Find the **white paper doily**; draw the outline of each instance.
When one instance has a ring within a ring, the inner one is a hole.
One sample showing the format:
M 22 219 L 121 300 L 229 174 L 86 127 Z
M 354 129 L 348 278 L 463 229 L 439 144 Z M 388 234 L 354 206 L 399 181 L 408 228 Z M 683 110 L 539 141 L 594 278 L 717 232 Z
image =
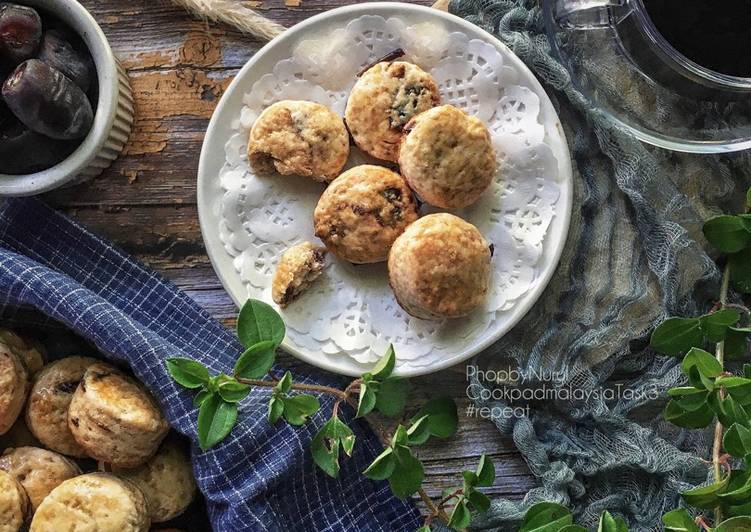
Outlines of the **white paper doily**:
M 563 244 L 570 214 L 571 188 L 570 163 L 561 131 L 550 102 L 533 76 L 509 50 L 477 28 L 437 11 L 401 4 L 368 4 L 367 15 L 357 6 L 341 8 L 307 21 L 304 30 L 296 27 L 263 50 L 244 68 L 225 94 L 207 133 L 199 174 L 199 213 L 211 260 L 232 296 L 239 304 L 249 296 L 271 302 L 270 284 L 279 256 L 289 247 L 304 240 L 315 241 L 312 213 L 324 187 L 308 179 L 285 176 L 257 176 L 250 170 L 245 153 L 249 129 L 264 107 L 282 99 L 304 99 L 322 103 L 343 115 L 347 97 L 359 71 L 396 48 L 404 49 L 409 59 L 430 72 L 438 82 L 443 100 L 481 118 L 490 127 L 498 154 L 498 175 L 479 203 L 454 213 L 475 224 L 494 246 L 492 290 L 484 306 L 465 319 L 431 322 L 410 317 L 398 306 L 388 285 L 385 264 L 356 266 L 332 258 L 323 276 L 298 300 L 282 312 L 289 331 L 284 346 L 305 360 L 340 373 L 358 374 L 375 361 L 393 342 L 399 363 L 397 370 L 402 375 L 426 373 L 470 355 L 500 337 L 523 315 L 539 294 L 553 270 Z M 373 161 L 353 147 L 348 167 Z

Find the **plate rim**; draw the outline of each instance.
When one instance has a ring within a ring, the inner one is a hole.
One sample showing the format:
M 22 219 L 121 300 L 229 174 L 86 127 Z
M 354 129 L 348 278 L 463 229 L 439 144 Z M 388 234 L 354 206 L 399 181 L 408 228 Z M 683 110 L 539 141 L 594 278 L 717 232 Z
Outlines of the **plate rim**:
M 237 73 L 223 94 L 213 112 L 202 143 L 197 174 L 197 209 L 201 234 L 211 265 L 223 288 L 239 309 L 241 305 L 229 280 L 218 263 L 218 250 L 226 255 L 231 264 L 233 259 L 227 252 L 217 230 L 221 223 L 219 215 L 210 231 L 208 219 L 215 214 L 205 195 L 204 187 L 209 188 L 211 167 L 209 140 L 221 126 L 219 118 L 230 100 L 229 96 L 237 90 L 249 71 L 278 45 L 294 38 L 309 27 L 327 19 L 350 13 L 387 16 L 377 12 L 384 9 L 425 14 L 452 22 L 483 38 L 504 52 L 515 62 L 515 66 L 525 72 L 535 86 L 536 91 L 544 95 L 541 99 L 541 111 L 552 112 L 555 119 L 555 127 L 562 140 L 564 161 L 558 160 L 560 188 L 566 191 L 567 201 L 563 205 L 561 237 L 552 252 L 550 266 L 537 280 L 536 285 L 528 292 L 528 296 L 519 306 L 515 317 L 509 321 L 504 331 L 469 347 L 464 355 L 441 360 L 429 365 L 417 367 L 397 368 L 393 374 L 402 377 L 415 377 L 434 373 L 455 366 L 472 358 L 511 332 L 539 300 L 559 266 L 560 260 L 569 237 L 573 205 L 573 170 L 569 143 L 561 124 L 560 118 L 544 88 L 535 75 L 511 49 L 494 36 L 483 29 L 461 18 L 444 11 L 420 5 L 395 2 L 370 2 L 339 7 L 315 15 L 293 26 L 260 48 Z M 297 350 L 286 337 L 280 347 L 299 360 L 332 373 L 356 377 L 363 372 L 340 367 L 334 362 L 309 356 Z M 240 281 L 245 292 L 244 284 Z

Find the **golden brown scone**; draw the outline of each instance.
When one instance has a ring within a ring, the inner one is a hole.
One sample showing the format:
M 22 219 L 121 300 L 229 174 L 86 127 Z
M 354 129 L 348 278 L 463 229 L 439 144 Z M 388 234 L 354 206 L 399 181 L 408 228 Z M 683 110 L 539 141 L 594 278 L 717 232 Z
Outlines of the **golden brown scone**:
M 0 458 L 0 469 L 12 475 L 23 486 L 30 500 L 32 511 L 36 511 L 41 502 L 53 489 L 66 480 L 81 474 L 80 468 L 72 461 L 57 453 L 36 447 L 20 447 L 6 450 Z
M 315 246 L 309 242 L 303 242 L 285 251 L 277 265 L 272 284 L 272 298 L 281 307 L 285 307 L 300 296 L 322 273 L 325 267 L 325 260 L 326 248 Z
M 13 476 L 4 471 L 0 471 L 0 532 L 18 532 L 24 523 L 29 512 L 29 499 L 24 489 Z
M 45 447 L 60 453 L 76 457 L 86 457 L 87 453 L 75 440 L 68 427 L 68 410 L 73 395 L 87 368 L 98 361 L 88 357 L 72 356 L 54 362 L 44 367 L 37 375 L 33 383 L 26 409 L 26 423 L 30 430 Z
M 152 522 L 165 522 L 183 513 L 195 497 L 196 487 L 189 456 L 181 442 L 175 438 L 168 438 L 162 445 L 156 455 L 141 467 L 134 469 L 125 469 L 111 466 L 111 473 L 136 485 L 144 495 Z M 106 464 L 102 464 L 106 470 L 110 467 Z
M 401 176 L 383 167 L 368 165 L 362 165 L 348 170 L 331 183 L 320 198 L 314 213 L 315 234 L 324 242 L 327 248 L 340 257 L 353 263 L 372 263 L 385 261 L 394 240 L 418 217 L 417 205 L 411 191 Z
M 145 499 L 139 489 L 126 481 L 105 473 L 91 473 L 77 477 L 63 483 L 50 493 L 37 510 L 31 523 L 30 532 L 147 532 L 150 525 Z
M 23 338 L 14 332 L 7 329 L 0 329 L 0 341 L 6 344 L 19 358 L 26 368 L 30 377 L 36 374 L 43 367 L 45 358 L 45 349 L 39 342 L 32 340 Z
M 341 171 L 349 155 L 349 138 L 341 117 L 326 107 L 313 102 L 285 100 L 272 105 L 262 112 L 251 129 L 248 147 L 248 156 L 250 167 L 261 173 L 270 173 L 276 171 L 284 175 L 294 174 L 311 177 L 317 181 L 328 182 L 335 178 Z
M 440 104 L 440 94 L 435 80 L 427 73 L 414 64 L 402 61 L 378 63 L 366 71 L 355 84 L 349 96 L 345 114 L 346 124 L 357 146 L 368 154 L 379 159 L 397 162 L 402 129 L 414 116 Z
M 488 244 L 475 226 L 453 215 L 443 213 L 425 216 L 410 226 L 395 242 L 389 255 L 388 266 L 390 283 L 399 304 L 410 314 L 418 318 L 431 319 L 462 317 L 468 314 L 483 302 L 488 291 L 491 262 L 491 252 Z
M 68 426 L 75 440 L 92 458 L 124 467 L 137 467 L 145 463 L 155 452 L 170 428 L 160 409 L 151 395 L 142 385 L 109 364 L 99 362 L 88 367 L 71 400 L 68 413 Z
M 399 156 L 400 171 L 411 188 L 426 202 L 442 208 L 463 208 L 477 201 L 491 183 L 496 172 L 496 156 L 489 131 L 482 121 L 451 105 L 444 105 L 430 110 L 414 118 L 405 128 Z
M 29 386 L 27 370 L 19 358 L 7 345 L 0 343 L 0 435 L 5 433 L 12 427 L 23 408 Z

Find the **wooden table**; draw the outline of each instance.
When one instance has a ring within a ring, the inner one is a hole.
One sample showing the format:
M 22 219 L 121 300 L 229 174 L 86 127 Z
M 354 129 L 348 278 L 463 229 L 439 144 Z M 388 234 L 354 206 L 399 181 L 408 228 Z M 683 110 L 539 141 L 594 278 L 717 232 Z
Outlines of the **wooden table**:
M 46 199 L 81 222 L 96 233 L 111 240 L 177 284 L 218 319 L 231 326 L 237 310 L 217 278 L 209 262 L 200 233 L 196 201 L 196 175 L 200 149 L 209 119 L 224 90 L 244 63 L 264 44 L 222 25 L 206 25 L 165 0 L 82 0 L 103 28 L 122 63 L 129 72 L 136 103 L 136 118 L 132 135 L 124 154 L 99 178 L 76 187 L 47 194 Z M 460 484 L 462 469 L 474 469 L 479 454 L 487 453 L 495 463 L 498 476 L 488 495 L 520 498 L 536 484 L 510 439 L 502 437 L 491 422 L 461 415 L 459 434 L 451 441 L 428 444 L 419 450 L 426 467 L 426 489 L 432 497 L 439 497 L 442 489 Z M 268 0 L 254 3 L 262 13 L 288 27 L 312 15 L 350 2 L 343 0 Z M 419 400 L 434 395 L 436 390 L 454 395 L 461 407 L 467 405 L 463 364 L 448 370 L 414 380 L 414 397 Z M 287 355 L 282 362 L 294 367 L 302 364 Z M 429 5 L 432 0 L 416 0 L 410 3 Z

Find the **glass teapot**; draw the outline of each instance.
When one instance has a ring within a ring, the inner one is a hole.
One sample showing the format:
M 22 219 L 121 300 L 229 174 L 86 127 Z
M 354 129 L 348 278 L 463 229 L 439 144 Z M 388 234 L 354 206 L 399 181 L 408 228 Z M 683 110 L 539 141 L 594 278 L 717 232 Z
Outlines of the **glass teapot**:
M 721 153 L 751 148 L 751 79 L 719 73 L 698 64 L 676 50 L 660 33 L 650 17 L 643 0 L 542 0 L 546 31 L 554 53 L 571 74 L 574 85 L 586 96 L 592 106 L 611 116 L 615 122 L 645 142 L 673 150 L 702 153 Z

